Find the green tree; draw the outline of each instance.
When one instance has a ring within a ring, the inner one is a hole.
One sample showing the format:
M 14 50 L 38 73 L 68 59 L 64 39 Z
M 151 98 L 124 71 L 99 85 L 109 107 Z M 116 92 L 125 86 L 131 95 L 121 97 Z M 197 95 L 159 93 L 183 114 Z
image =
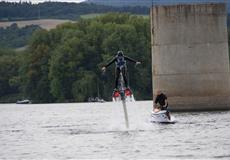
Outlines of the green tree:
M 84 71 L 79 74 L 79 78 L 73 83 L 72 92 L 75 100 L 78 101 L 87 101 L 88 97 L 97 95 L 96 94 L 96 90 L 97 84 L 95 83 L 96 81 L 96 76 L 94 72 Z
M 0 97 L 5 96 L 11 94 L 15 94 L 19 93 L 20 78 L 19 77 L 18 70 L 20 63 L 19 59 L 15 52 L 11 50 L 8 50 L 0 49 L 0 88 Z
M 25 91 L 27 96 L 28 94 L 30 98 L 35 102 L 50 102 L 52 101 L 52 97 L 50 93 L 48 92 L 50 91 L 49 84 L 50 83 L 48 77 L 49 70 L 49 66 L 48 62 L 51 55 L 51 47 L 52 41 L 50 41 L 50 36 L 48 32 L 44 30 L 40 30 L 34 34 L 29 50 L 28 61 L 29 65 L 28 63 L 25 73 L 26 71 L 26 80 L 23 81 L 27 84 L 25 84 Z

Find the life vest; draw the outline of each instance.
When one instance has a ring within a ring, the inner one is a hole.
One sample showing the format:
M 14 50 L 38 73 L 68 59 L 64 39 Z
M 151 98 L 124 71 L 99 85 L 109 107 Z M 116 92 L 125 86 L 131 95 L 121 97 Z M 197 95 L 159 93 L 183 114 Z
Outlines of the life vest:
M 117 56 L 116 59 L 115 64 L 116 62 L 116 67 L 119 68 L 125 67 L 126 63 L 124 56 Z

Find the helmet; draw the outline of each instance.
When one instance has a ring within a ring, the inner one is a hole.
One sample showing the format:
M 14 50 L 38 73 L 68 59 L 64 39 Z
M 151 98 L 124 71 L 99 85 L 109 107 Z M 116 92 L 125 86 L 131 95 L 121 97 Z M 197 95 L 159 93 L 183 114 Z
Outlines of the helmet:
M 118 51 L 117 54 L 119 56 L 124 56 L 123 51 Z

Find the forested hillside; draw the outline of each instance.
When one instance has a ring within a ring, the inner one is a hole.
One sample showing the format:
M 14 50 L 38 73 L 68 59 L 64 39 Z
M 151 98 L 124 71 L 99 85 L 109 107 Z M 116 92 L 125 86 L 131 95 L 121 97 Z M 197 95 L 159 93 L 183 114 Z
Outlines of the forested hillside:
M 103 5 L 114 6 L 145 6 L 150 7 L 153 1 L 151 0 L 86 0 L 86 2 L 91 3 Z
M 76 23 L 67 23 L 49 31 L 45 30 L 40 30 L 36 31 L 32 38 L 27 50 L 21 53 L 16 53 L 9 50 L 0 50 L 1 69 L 0 70 L 1 77 L 0 78 L 0 96 L 4 101 L 13 95 L 17 95 L 32 99 L 34 103 L 57 102 L 81 102 L 86 101 L 89 97 L 93 97 L 97 96 L 98 88 L 102 97 L 107 100 L 111 99 L 112 91 L 114 87 L 114 65 L 107 69 L 106 75 L 102 75 L 101 68 L 104 65 L 114 56 L 118 50 L 123 50 L 125 54 L 142 62 L 141 66 L 135 68 L 133 64 L 128 64 L 129 78 L 130 85 L 138 99 L 151 99 L 152 95 L 151 84 L 151 67 L 150 44 L 150 27 L 149 20 L 140 16 L 135 16 L 128 14 L 110 13 L 105 15 L 91 19 L 82 19 Z M 11 99 L 7 101 L 13 101 L 16 99 Z
M 148 14 L 149 12 L 149 8 L 147 7 L 137 7 L 139 6 L 133 7 L 118 7 L 106 6 L 89 3 L 77 3 L 55 2 L 47 2 L 36 4 L 29 3 L 25 2 L 16 3 L 6 2 L 2 1 L 1 3 L 0 1 L 0 20 L 3 21 L 15 20 L 42 19 L 46 18 L 67 19 L 77 20 L 82 15 L 92 13 L 97 13 L 118 12 L 126 12 L 137 14 Z
M 34 31 L 40 29 L 40 27 L 36 25 L 31 25 L 20 28 L 15 23 L 10 26 L 6 28 L 1 28 L 0 26 L 0 48 L 15 48 L 22 47 L 28 44 L 28 42 Z
M 165 5 L 180 4 L 184 4 L 201 3 L 225 3 L 229 1 L 223 0 L 86 0 L 85 2 L 97 4 L 101 5 L 114 6 L 145 6 L 150 7 L 152 5 Z M 230 6 L 227 7 L 230 8 Z

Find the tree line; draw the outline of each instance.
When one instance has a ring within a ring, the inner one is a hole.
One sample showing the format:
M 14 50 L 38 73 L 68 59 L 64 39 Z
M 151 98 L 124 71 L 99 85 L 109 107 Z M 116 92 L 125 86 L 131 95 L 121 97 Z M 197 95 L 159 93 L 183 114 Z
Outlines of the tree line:
M 81 19 L 75 23 L 66 23 L 57 27 L 49 31 L 42 29 L 35 31 L 29 43 L 28 49 L 20 53 L 5 49 L 0 49 L 0 97 L 0 101 L 14 101 L 19 98 L 28 98 L 37 103 L 62 102 L 82 102 L 87 101 L 88 97 L 93 97 L 97 96 L 99 91 L 101 97 L 107 100 L 111 100 L 111 96 L 114 85 L 114 66 L 109 67 L 106 74 L 102 74 L 101 67 L 107 63 L 119 50 L 123 50 L 126 55 L 135 58 L 143 63 L 138 67 L 128 64 L 128 75 L 129 83 L 135 94 L 137 99 L 151 99 L 152 95 L 151 74 L 150 35 L 150 26 L 149 19 L 129 14 L 113 13 L 109 13 L 92 19 Z
M 52 18 L 65 19 L 78 20 L 81 15 L 93 13 L 97 13 L 118 12 L 128 12 L 134 14 L 147 14 L 149 13 L 149 9 L 148 7 L 138 6 L 128 7 L 130 6 L 122 7 L 118 7 L 99 5 L 91 3 L 78 3 L 56 2 L 46 2 L 37 4 L 33 4 L 30 2 L 18 2 L 20 3 L 13 2 L 9 2 L 1 1 L 0 4 L 0 20 L 4 21 L 19 20 L 37 19 Z

